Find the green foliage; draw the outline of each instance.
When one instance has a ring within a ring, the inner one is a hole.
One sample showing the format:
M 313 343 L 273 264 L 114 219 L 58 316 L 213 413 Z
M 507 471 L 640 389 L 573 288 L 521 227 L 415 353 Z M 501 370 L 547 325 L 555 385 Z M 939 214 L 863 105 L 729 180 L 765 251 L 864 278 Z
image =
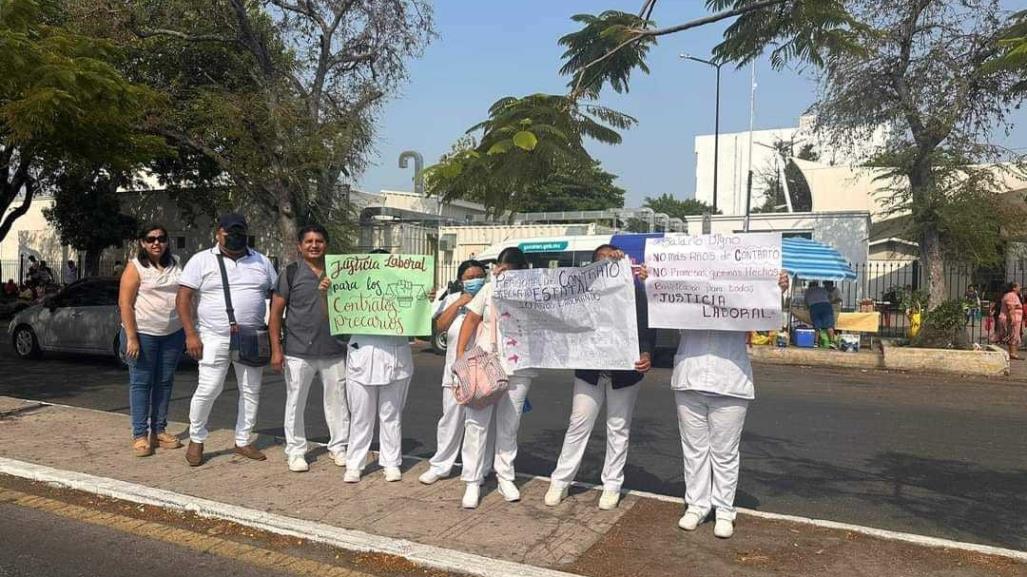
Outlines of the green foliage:
M 1008 25 L 1001 35 L 999 42 L 1000 52 L 985 65 L 985 72 L 1010 71 L 1018 71 L 1022 77 L 1011 89 L 1018 92 L 1027 91 L 1027 39 L 1027 9 L 1016 13 L 1011 17 Z
M 598 15 L 580 14 L 572 16 L 572 20 L 584 25 L 581 30 L 559 38 L 559 44 L 567 48 L 562 57 L 567 60 L 560 70 L 561 74 L 573 76 L 568 85 L 572 92 L 594 98 L 598 97 L 603 85 L 607 83 L 618 93 L 629 92 L 628 81 L 631 73 L 635 68 L 647 74 L 649 70 L 645 60 L 651 47 L 657 43 L 654 37 L 643 38 L 624 47 L 608 58 L 601 64 L 586 68 L 636 35 L 637 31 L 649 28 L 652 24 L 633 14 L 612 10 L 607 10 Z M 577 76 L 584 70 L 584 75 Z
M 970 348 L 966 328 L 966 320 L 964 302 L 958 298 L 945 301 L 928 311 L 924 316 L 921 330 L 911 343 L 912 346 L 930 348 L 950 348 L 965 349 Z
M 534 94 L 520 98 L 508 97 L 498 100 L 489 108 L 489 118 L 468 130 L 468 135 L 480 134 L 479 138 L 463 139 L 454 151 L 440 159 L 439 163 L 425 169 L 425 190 L 446 200 L 465 199 L 482 202 L 494 216 L 510 210 L 536 210 L 538 206 L 553 206 L 552 202 L 544 198 L 546 192 L 555 192 L 570 205 L 595 205 L 594 199 L 582 201 L 583 189 L 593 188 L 606 191 L 597 196 L 610 196 L 613 177 L 602 172 L 583 145 L 586 138 L 609 144 L 619 143 L 621 138 L 617 130 L 631 127 L 636 121 L 631 117 L 595 104 L 583 104 L 562 95 Z
M 714 212 L 711 206 L 701 201 L 694 199 L 689 199 L 679 200 L 669 193 L 665 193 L 655 198 L 647 196 L 644 200 L 643 207 L 649 208 L 658 213 L 664 213 L 673 218 L 678 218 L 684 220 L 686 216 L 701 215 L 709 212 L 713 214 L 720 214 L 719 210 Z
M 166 151 L 162 139 L 146 134 L 142 129 L 147 116 L 159 108 L 163 100 L 153 91 L 127 80 L 116 68 L 123 56 L 112 43 L 80 34 L 68 26 L 64 4 L 56 1 L 0 0 L 0 106 L 0 214 L 6 213 L 0 223 L 0 240 L 6 235 L 15 220 L 26 212 L 36 192 L 48 184 L 54 170 L 67 163 L 103 164 L 118 170 L 129 170 Z
M 95 266 L 103 249 L 113 246 L 121 246 L 124 240 L 135 238 L 140 225 L 134 217 L 122 213 L 118 188 L 129 184 L 128 178 L 97 168 L 88 169 L 70 168 L 61 171 L 54 180 L 54 204 L 52 208 L 44 210 L 44 215 L 58 232 L 62 243 L 87 253 L 87 274 L 94 275 L 98 273 Z

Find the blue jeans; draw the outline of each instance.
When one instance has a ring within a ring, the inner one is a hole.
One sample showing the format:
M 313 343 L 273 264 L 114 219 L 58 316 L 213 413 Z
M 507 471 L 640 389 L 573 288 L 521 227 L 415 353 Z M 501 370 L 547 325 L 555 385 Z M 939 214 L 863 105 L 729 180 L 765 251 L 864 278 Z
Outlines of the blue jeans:
M 175 372 L 184 348 L 185 337 L 183 329 L 166 336 L 156 336 L 138 333 L 140 349 L 137 359 L 125 359 L 129 369 L 130 399 L 130 408 L 134 438 L 146 436 L 149 431 L 160 433 L 166 429 L 168 408 Z M 123 355 L 126 348 L 127 337 L 123 328 L 120 334 L 120 347 Z

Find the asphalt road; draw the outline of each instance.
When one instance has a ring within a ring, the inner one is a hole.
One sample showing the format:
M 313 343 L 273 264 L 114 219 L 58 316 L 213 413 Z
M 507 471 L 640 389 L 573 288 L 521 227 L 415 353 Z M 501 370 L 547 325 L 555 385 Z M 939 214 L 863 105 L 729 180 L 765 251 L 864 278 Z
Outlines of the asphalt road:
M 790 367 L 757 366 L 757 400 L 750 407 L 742 444 L 742 469 L 737 504 L 746 507 L 1027 550 L 1027 384 L 922 375 Z M 0 394 L 124 413 L 128 413 L 127 374 L 103 360 L 55 356 L 43 361 L 21 361 L 6 347 L 0 347 Z M 683 494 L 681 453 L 668 369 L 656 369 L 644 380 L 636 409 L 626 475 L 626 487 L 672 495 Z M 535 380 L 529 398 L 534 409 L 523 417 L 518 472 L 549 475 L 559 452 L 569 412 L 571 379 L 568 373 L 552 371 Z M 420 348 L 414 353 L 417 367 L 404 416 L 404 453 L 424 457 L 432 455 L 440 407 L 442 358 Z M 267 372 L 258 421 L 259 433 L 280 435 L 285 393 L 281 377 Z M 195 364 L 181 365 L 171 406 L 171 419 L 186 422 L 190 396 L 195 386 Z M 595 431 L 578 478 L 598 484 L 604 449 L 603 431 Z M 212 415 L 211 427 L 233 428 L 237 395 L 232 376 Z M 320 414 L 320 392 L 315 388 L 309 401 L 307 424 L 311 438 L 323 441 L 327 431 Z M 131 440 L 125 430 L 126 451 Z
M 139 577 L 178 577 L 185 575 L 196 577 L 287 577 L 292 573 L 265 570 L 238 560 L 194 551 L 166 541 L 151 539 L 33 509 L 3 503 L 0 510 L 0 577 Z

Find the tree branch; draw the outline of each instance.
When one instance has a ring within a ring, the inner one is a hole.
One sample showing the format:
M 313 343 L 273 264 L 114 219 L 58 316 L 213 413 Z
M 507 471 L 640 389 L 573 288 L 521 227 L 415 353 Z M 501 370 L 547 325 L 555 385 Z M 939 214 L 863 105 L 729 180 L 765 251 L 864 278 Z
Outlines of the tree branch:
M 191 42 L 209 42 L 232 43 L 238 42 L 236 38 L 231 38 L 215 34 L 205 34 L 195 35 L 184 33 L 180 31 L 167 29 L 153 29 L 147 30 L 137 29 L 133 29 L 133 33 L 140 38 L 145 39 L 156 37 L 170 37 Z
M 24 180 L 24 196 L 21 204 L 9 212 L 7 214 L 0 223 L 0 239 L 5 238 L 12 228 L 15 221 L 28 212 L 35 193 L 35 182 L 30 176 Z

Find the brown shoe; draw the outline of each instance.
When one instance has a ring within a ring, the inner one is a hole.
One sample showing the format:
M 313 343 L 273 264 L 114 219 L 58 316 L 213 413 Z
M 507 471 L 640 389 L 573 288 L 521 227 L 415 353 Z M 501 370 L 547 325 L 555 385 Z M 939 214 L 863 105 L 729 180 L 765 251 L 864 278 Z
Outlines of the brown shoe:
M 156 441 L 154 444 L 162 449 L 174 449 L 181 448 L 182 444 L 177 437 L 164 431 L 163 431 L 153 436 Z
M 262 452 L 251 445 L 241 446 L 236 445 L 235 449 L 235 453 L 253 460 L 262 461 L 266 460 L 266 456 Z
M 203 463 L 203 459 L 204 443 L 197 443 L 190 441 L 187 448 L 186 455 L 186 459 L 190 466 L 194 467 L 199 466 Z
M 153 447 L 148 437 L 142 436 L 134 439 L 133 444 L 133 448 L 135 456 L 140 457 L 145 457 L 153 455 L 154 452 Z

